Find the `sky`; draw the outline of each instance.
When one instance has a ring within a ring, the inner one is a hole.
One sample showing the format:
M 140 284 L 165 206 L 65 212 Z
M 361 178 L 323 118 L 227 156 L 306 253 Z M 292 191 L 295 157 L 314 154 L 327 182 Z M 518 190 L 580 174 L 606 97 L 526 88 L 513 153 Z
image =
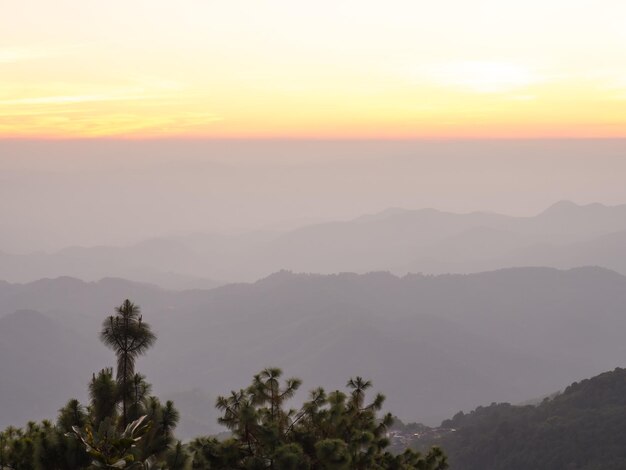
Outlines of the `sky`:
M 45 139 L 120 138 L 324 138 L 328 139 L 626 137 L 626 3 L 622 0 L 430 0 L 327 0 L 305 1 L 283 0 L 58 0 L 0 0 L 0 138 Z

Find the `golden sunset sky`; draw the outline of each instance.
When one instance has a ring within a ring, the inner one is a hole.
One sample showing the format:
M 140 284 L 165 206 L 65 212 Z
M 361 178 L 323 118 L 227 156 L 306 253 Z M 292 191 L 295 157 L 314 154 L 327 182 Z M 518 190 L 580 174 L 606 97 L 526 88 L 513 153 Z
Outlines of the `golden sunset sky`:
M 0 19 L 0 138 L 169 137 L 210 138 L 270 137 L 275 138 L 381 138 L 626 137 L 626 0 L 378 0 L 106 0 L 3 0 Z

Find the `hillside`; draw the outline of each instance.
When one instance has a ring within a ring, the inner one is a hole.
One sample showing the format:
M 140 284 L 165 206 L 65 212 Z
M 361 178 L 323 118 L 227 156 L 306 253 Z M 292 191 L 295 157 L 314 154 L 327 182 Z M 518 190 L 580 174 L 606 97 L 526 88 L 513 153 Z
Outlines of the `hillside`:
M 323 275 L 306 275 L 281 272 L 252 284 L 234 284 L 210 290 L 173 292 L 147 285 L 112 279 L 91 283 L 65 278 L 40 281 L 28 284 L 0 284 L 0 347 L 12 348 L 33 371 L 21 375 L 19 387 L 45 391 L 47 384 L 35 367 L 40 354 L 14 344 L 27 344 L 31 336 L 28 324 L 19 324 L 9 331 L 4 323 L 23 314 L 9 315 L 19 309 L 38 310 L 57 326 L 44 329 L 39 339 L 47 349 L 44 356 L 63 351 L 63 368 L 86 371 L 81 383 L 59 383 L 59 395 L 65 398 L 82 392 L 91 373 L 115 362 L 96 338 L 102 321 L 123 298 L 131 298 L 140 305 L 159 338 L 147 357 L 139 359 L 139 367 L 154 385 L 156 394 L 185 398 L 184 414 L 193 418 L 194 403 L 211 403 L 216 394 L 245 385 L 241 380 L 270 365 L 282 366 L 286 373 L 330 389 L 342 388 L 349 376 L 364 375 L 387 394 L 387 406 L 403 419 L 435 424 L 460 409 L 469 410 L 478 403 L 507 401 L 515 403 L 556 390 L 568 383 L 619 365 L 619 357 L 626 357 L 626 347 L 621 332 L 626 329 L 626 277 L 601 268 L 583 268 L 564 271 L 546 268 L 521 268 L 475 274 L 434 276 L 414 275 L 399 277 L 386 273 Z M 0 427 L 28 420 L 34 399 L 23 399 L 18 390 L 1 394 Z M 43 417 L 53 417 L 61 404 L 54 396 L 41 393 L 35 398 Z M 0 355 L 0 372 L 11 371 L 11 356 Z M 56 331 L 70 332 L 59 336 L 48 335 Z M 189 429 L 198 429 L 198 423 L 190 422 Z M 215 421 L 206 424 L 219 432 Z M 183 437 L 186 424 L 180 424 Z
M 442 423 L 442 427 L 455 429 L 439 439 L 426 438 L 420 439 L 418 447 L 435 443 L 444 447 L 454 470 L 546 470 L 561 469 L 584 470 L 620 470 L 626 467 L 626 369 L 618 369 L 571 385 L 554 398 L 545 400 L 537 406 L 514 406 L 504 403 L 480 407 L 467 414 L 460 413 Z

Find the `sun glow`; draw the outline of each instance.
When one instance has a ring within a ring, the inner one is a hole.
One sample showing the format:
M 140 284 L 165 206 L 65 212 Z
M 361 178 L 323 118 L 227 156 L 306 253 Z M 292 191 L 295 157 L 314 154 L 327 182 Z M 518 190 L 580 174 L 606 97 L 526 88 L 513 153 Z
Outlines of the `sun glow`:
M 116 0 L 102 4 L 65 0 L 51 4 L 28 0 L 13 2 L 0 20 L 3 38 L 0 48 L 0 137 L 45 137 L 76 138 L 97 136 L 150 137 L 493 137 L 626 137 L 626 63 L 618 59 L 626 56 L 626 3 L 619 1 L 519 2 L 495 0 L 430 2 L 399 0 L 389 3 L 350 0 L 307 3 L 270 0 L 259 6 L 243 0 L 170 2 L 163 0 L 128 2 Z

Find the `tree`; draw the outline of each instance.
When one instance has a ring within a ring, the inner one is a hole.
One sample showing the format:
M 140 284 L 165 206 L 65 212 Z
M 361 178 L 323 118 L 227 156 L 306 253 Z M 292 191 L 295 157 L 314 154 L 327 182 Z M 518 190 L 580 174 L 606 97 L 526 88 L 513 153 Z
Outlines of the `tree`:
M 127 299 L 120 306 L 115 309 L 115 315 L 110 316 L 104 321 L 100 337 L 104 344 L 114 350 L 117 357 L 117 379 L 122 407 L 122 427 L 126 427 L 128 423 L 128 417 L 127 408 L 132 399 L 133 392 L 132 387 L 135 370 L 135 361 L 138 356 L 143 354 L 156 342 L 156 337 L 152 332 L 149 325 L 143 322 L 139 307 Z
M 146 380 L 145 376 L 136 372 L 129 384 L 129 390 L 130 394 L 129 403 L 127 411 L 127 419 L 130 421 L 134 421 L 146 413 L 146 403 L 149 399 L 152 387 Z
M 424 454 L 409 450 L 397 456 L 388 451 L 387 429 L 393 421 L 391 415 L 377 416 L 386 398 L 378 393 L 369 403 L 366 396 L 372 384 L 360 377 L 351 378 L 347 383 L 348 390 L 328 393 L 320 387 L 311 391 L 308 400 L 298 409 L 286 407 L 303 383 L 297 378 L 282 379 L 282 370 L 268 367 L 255 376 L 247 388 L 217 398 L 216 405 L 222 414 L 218 421 L 231 430 L 232 437 L 224 441 L 209 437 L 201 437 L 186 445 L 175 439 L 174 432 L 180 416 L 172 401 L 162 402 L 150 393 L 152 388 L 143 375 L 135 372 L 135 359 L 147 351 L 156 338 L 139 313 L 139 307 L 127 300 L 102 325 L 101 340 L 116 352 L 118 369 L 115 379 L 112 368 L 106 368 L 93 375 L 89 384 L 90 404 L 86 407 L 73 398 L 60 410 L 56 423 L 45 420 L 40 423 L 31 422 L 23 429 L 9 428 L 0 434 L 0 470 L 85 470 L 94 468 L 115 469 L 187 470 L 191 468 L 233 470 L 441 470 L 447 469 L 446 457 L 436 447 Z
M 152 396 L 147 398 L 144 405 L 146 412 L 146 418 L 151 424 L 151 428 L 142 441 L 137 447 L 136 455 L 140 458 L 147 458 L 150 456 L 154 456 L 160 460 L 170 451 L 175 444 L 173 432 L 179 420 L 179 413 L 175 408 L 172 401 L 168 401 L 163 406 L 158 398 Z
M 115 417 L 118 398 L 119 397 L 117 384 L 113 377 L 113 372 L 112 368 L 106 368 L 101 370 L 98 374 L 94 374 L 89 385 L 89 393 L 91 402 L 90 409 L 90 413 L 94 426 L 96 426 L 107 417 Z
M 73 433 L 79 441 L 83 444 L 92 460 L 92 467 L 110 469 L 149 469 L 156 463 L 156 459 L 152 456 L 140 462 L 136 459 L 132 451 L 149 431 L 151 424 L 147 419 L 143 416 L 127 425 L 123 432 L 119 432 L 109 418 L 105 419 L 95 431 L 89 425 L 82 429 L 77 426 L 73 426 Z
M 301 383 L 299 379 L 288 379 L 281 384 L 281 370 L 276 368 L 269 368 L 254 376 L 250 387 L 217 398 L 216 406 L 223 414 L 218 420 L 232 431 L 232 438 L 221 442 L 215 439 L 199 438 L 190 444 L 194 468 L 213 469 L 267 469 L 278 470 L 301 469 L 321 470 L 326 469 L 349 470 L 389 469 L 408 470 L 442 470 L 447 468 L 446 457 L 435 447 L 425 455 L 409 450 L 396 456 L 385 450 L 389 443 L 385 433 L 392 420 L 390 413 L 379 419 L 377 413 L 382 407 L 385 396 L 378 394 L 370 403 L 366 403 L 366 390 L 371 387 L 371 383 L 359 377 L 348 380 L 349 394 L 338 391 L 327 394 L 321 387 L 312 391 L 309 398 L 299 410 L 285 408 L 285 402 L 295 394 Z
M 57 419 L 57 427 L 66 432 L 70 432 L 74 426 L 83 427 L 87 422 L 88 417 L 84 408 L 77 399 L 71 399 L 65 406 L 59 410 L 59 415 Z

